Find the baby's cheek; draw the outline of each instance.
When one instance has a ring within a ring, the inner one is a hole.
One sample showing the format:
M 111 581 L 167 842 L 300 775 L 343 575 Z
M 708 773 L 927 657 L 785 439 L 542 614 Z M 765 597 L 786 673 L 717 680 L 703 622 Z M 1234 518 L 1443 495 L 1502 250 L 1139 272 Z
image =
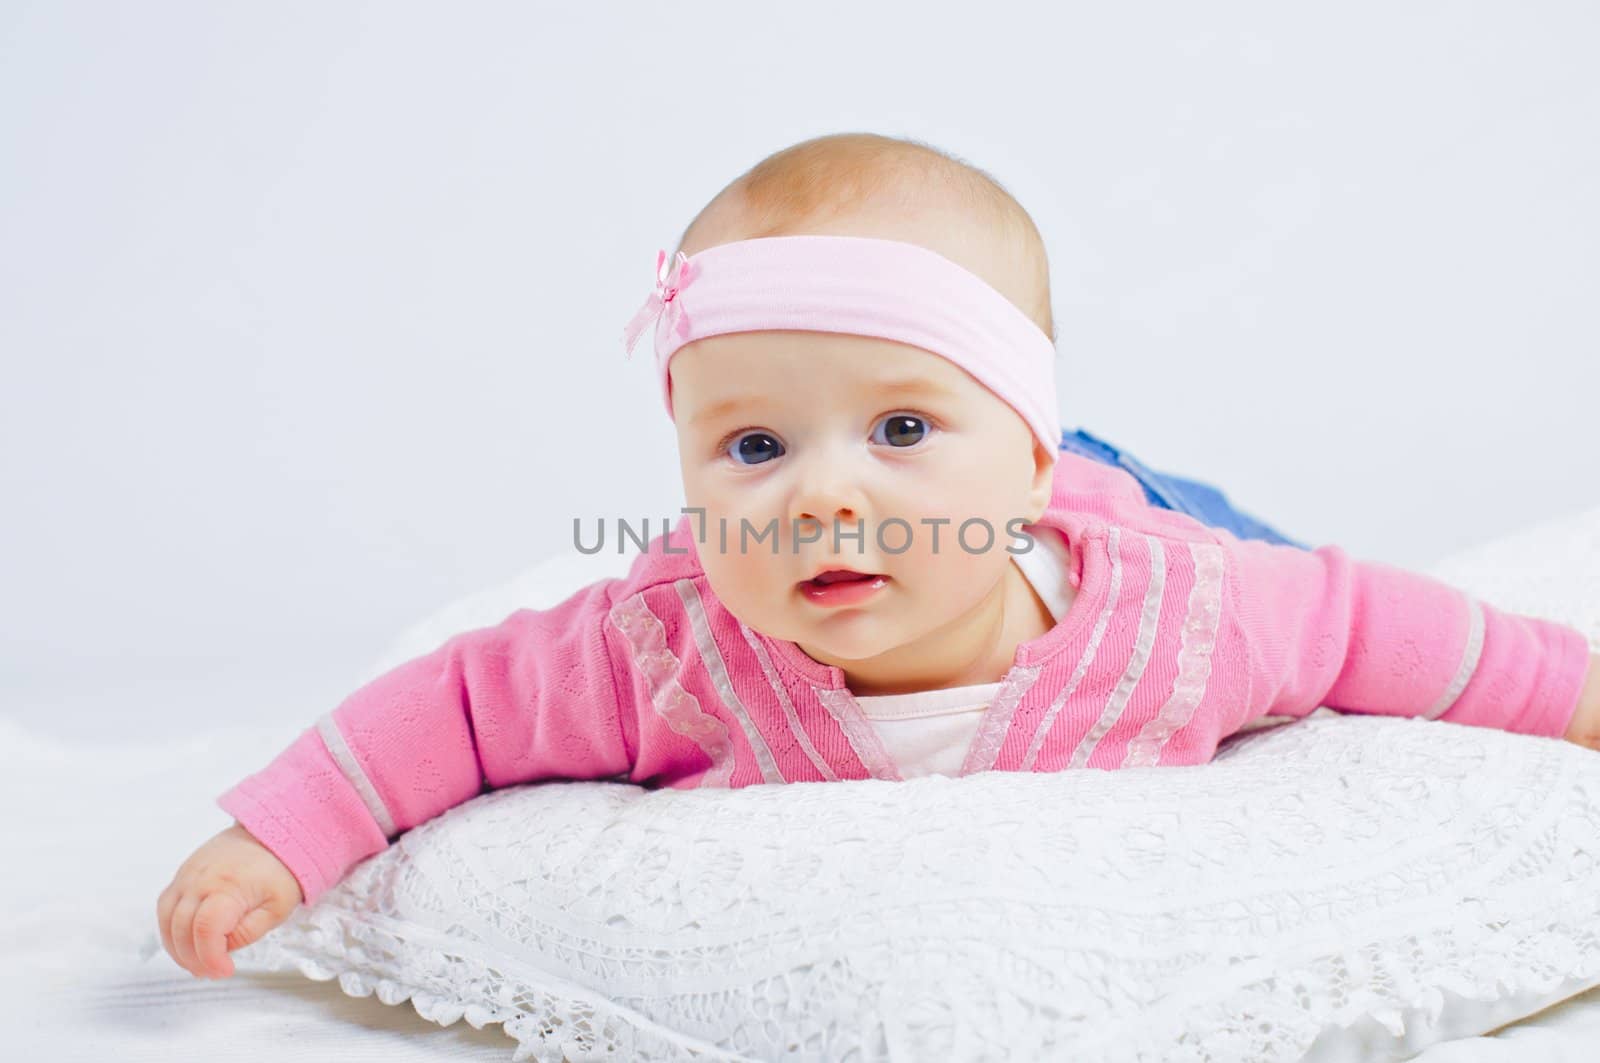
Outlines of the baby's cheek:
M 1003 565 L 1008 538 L 1004 521 L 980 515 L 945 519 L 929 517 L 926 522 L 914 525 L 916 539 L 900 557 L 915 558 L 918 564 L 957 576 Z
M 902 578 L 910 590 L 928 593 L 945 608 L 953 608 L 959 611 L 969 608 L 994 589 L 1010 559 L 1004 551 L 1004 540 L 997 538 L 994 546 L 984 551 L 986 537 L 981 528 L 974 526 L 963 537 L 951 528 L 941 529 L 936 551 L 930 538 L 924 550 L 909 551 L 896 562 Z
M 713 589 L 731 611 L 743 618 L 760 616 L 764 602 L 770 606 L 786 583 L 784 557 L 775 554 L 770 544 L 740 546 L 731 540 L 727 552 L 722 554 L 717 544 L 711 544 L 710 556 L 702 556 L 702 564 Z

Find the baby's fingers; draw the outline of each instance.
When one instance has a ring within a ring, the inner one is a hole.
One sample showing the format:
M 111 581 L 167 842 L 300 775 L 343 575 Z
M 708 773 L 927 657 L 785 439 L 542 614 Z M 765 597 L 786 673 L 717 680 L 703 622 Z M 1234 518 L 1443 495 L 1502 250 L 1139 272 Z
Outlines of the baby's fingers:
M 227 977 L 233 973 L 233 965 L 227 954 L 225 937 L 237 926 L 247 907 L 242 899 L 230 891 L 223 890 L 208 894 L 196 910 L 193 921 L 193 941 L 194 951 L 200 965 L 198 971 L 210 977 Z
M 201 898 L 193 889 L 186 889 L 179 898 L 172 913 L 169 934 L 172 946 L 172 954 L 179 966 L 198 976 L 200 971 L 193 947 L 192 920 Z
M 282 917 L 267 907 L 256 907 L 247 914 L 227 937 L 227 947 L 230 952 L 254 943 L 280 922 Z
M 179 894 L 175 883 L 165 888 L 158 897 L 157 914 L 158 927 L 163 945 L 169 955 L 176 961 L 178 956 L 171 933 L 172 916 L 176 907 Z

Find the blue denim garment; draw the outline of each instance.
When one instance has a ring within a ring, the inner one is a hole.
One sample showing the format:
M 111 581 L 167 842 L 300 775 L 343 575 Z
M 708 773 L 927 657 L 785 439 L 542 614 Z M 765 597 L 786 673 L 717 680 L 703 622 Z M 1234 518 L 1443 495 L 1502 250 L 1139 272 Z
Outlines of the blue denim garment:
M 1142 485 L 1150 504 L 1188 514 L 1208 526 L 1226 529 L 1241 539 L 1257 539 L 1309 550 L 1309 546 L 1286 536 L 1252 516 L 1233 507 L 1220 489 L 1206 483 L 1153 470 L 1126 452 L 1080 429 L 1063 431 L 1060 449 L 1109 465 L 1125 469 Z

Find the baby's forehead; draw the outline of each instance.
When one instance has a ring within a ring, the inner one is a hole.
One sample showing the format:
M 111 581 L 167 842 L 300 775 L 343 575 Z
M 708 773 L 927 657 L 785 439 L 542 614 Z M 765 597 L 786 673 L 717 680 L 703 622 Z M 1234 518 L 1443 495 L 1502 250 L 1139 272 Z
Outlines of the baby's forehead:
M 679 349 L 667 369 L 674 382 L 692 379 L 698 392 L 715 393 L 746 389 L 749 384 L 775 389 L 791 386 L 796 379 L 834 381 L 858 390 L 910 389 L 920 386 L 959 390 L 972 379 L 968 372 L 943 355 L 903 342 L 876 336 L 804 330 L 755 330 L 704 337 Z
M 971 409 L 971 404 L 994 401 L 988 389 L 962 368 L 941 355 L 895 341 L 846 334 L 748 332 L 706 338 L 682 348 L 670 365 L 675 419 L 680 427 L 709 426 L 727 418 L 792 408 L 796 403 L 825 403 L 829 405 L 936 404 L 928 409 Z

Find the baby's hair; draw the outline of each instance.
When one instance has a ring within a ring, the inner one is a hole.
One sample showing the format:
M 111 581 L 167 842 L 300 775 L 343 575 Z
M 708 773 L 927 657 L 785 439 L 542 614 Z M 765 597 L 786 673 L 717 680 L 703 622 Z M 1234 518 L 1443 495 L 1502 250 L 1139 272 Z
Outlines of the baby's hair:
M 672 257 L 692 242 L 709 246 L 729 240 L 784 235 L 804 230 L 808 223 L 848 213 L 859 206 L 886 199 L 902 201 L 910 211 L 933 200 L 951 202 L 997 228 L 1001 239 L 1022 260 L 1031 279 L 1031 297 L 1022 309 L 1055 342 L 1056 334 L 1051 307 L 1047 258 L 1043 241 L 1030 215 L 994 177 L 964 160 L 921 141 L 864 132 L 847 132 L 817 136 L 770 154 L 727 185 L 688 223 Z

